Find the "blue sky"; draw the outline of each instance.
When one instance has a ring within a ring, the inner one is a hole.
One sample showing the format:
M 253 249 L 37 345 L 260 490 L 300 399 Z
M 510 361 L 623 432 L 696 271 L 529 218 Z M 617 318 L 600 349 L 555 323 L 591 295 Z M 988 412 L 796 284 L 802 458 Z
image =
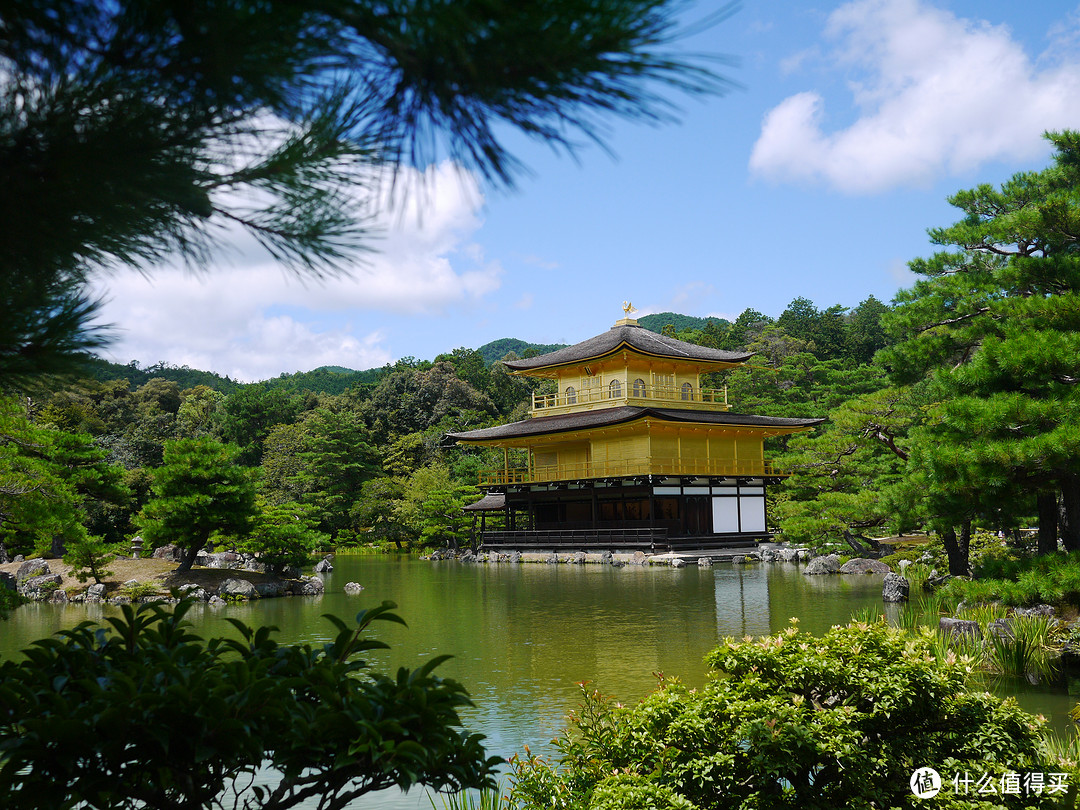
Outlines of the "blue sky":
M 610 120 L 606 142 L 615 156 L 588 145 L 572 159 L 534 141 L 514 140 L 514 151 L 531 169 L 513 191 L 490 189 L 446 163 L 416 170 L 409 199 L 379 206 L 384 235 L 348 278 L 302 285 L 241 239 L 201 278 L 176 269 L 112 273 L 97 284 L 107 301 L 104 317 L 119 329 L 110 359 L 185 364 L 249 381 L 334 364 L 362 370 L 409 356 L 426 359 L 459 346 L 476 347 L 500 337 L 516 337 L 540 343 L 577 342 L 611 326 L 629 299 L 644 313 L 666 311 L 733 318 L 749 306 L 776 317 L 794 297 L 805 296 L 820 306 L 854 306 L 871 294 L 886 301 L 912 281 L 905 262 L 933 252 L 925 231 L 958 218 L 945 197 L 958 190 L 1045 166 L 1051 153 L 1040 133 L 1049 129 L 1080 128 L 1080 8 L 1070 3 L 863 0 L 809 4 L 787 0 L 747 1 L 734 16 L 679 44 L 685 50 L 725 54 L 738 61 L 722 72 L 741 86 L 722 97 L 678 99 L 680 122 L 661 126 Z M 687 5 L 686 24 L 709 15 L 720 3 Z

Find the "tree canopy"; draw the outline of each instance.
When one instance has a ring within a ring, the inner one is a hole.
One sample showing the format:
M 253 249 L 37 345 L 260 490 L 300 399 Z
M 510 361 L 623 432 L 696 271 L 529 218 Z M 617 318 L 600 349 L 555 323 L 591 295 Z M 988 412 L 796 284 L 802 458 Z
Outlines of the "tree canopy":
M 922 278 L 910 289 L 901 291 L 885 323 L 898 340 L 882 357 L 896 382 L 928 379 L 927 419 L 912 432 L 912 458 L 915 468 L 924 471 L 931 511 L 940 524 L 968 524 L 977 517 L 1004 527 L 1038 508 L 1043 550 L 1057 549 L 1056 518 L 1058 495 L 1065 512 L 1065 546 L 1080 549 L 1080 377 L 1075 370 L 1080 352 L 1080 133 L 1049 134 L 1056 148 L 1053 166 L 1042 171 L 1017 174 L 998 189 L 985 185 L 958 193 L 949 199 L 964 215 L 954 226 L 930 230 L 932 241 L 947 248 L 928 259 L 913 260 L 910 268 Z

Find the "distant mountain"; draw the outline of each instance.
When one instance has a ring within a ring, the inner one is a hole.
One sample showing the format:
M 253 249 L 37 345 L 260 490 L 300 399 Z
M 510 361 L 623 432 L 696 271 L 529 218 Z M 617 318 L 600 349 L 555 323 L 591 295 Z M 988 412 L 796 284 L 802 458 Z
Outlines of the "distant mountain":
M 702 329 L 710 321 L 715 321 L 723 325 L 727 325 L 731 322 L 721 318 L 705 318 L 690 316 L 669 312 L 662 312 L 643 316 L 637 319 L 640 326 L 660 334 L 666 324 L 672 324 L 677 332 L 687 329 Z
M 241 387 L 241 383 L 215 373 L 190 368 L 186 366 L 173 366 L 166 363 L 159 363 L 143 368 L 135 360 L 126 365 L 110 362 L 100 358 L 95 358 L 87 364 L 86 370 L 87 376 L 100 381 L 127 380 L 132 389 L 138 388 L 153 379 L 163 379 L 176 382 L 182 390 L 202 385 L 227 394 Z
M 266 388 L 279 388 L 296 393 L 305 391 L 333 395 L 338 395 L 355 385 L 373 385 L 378 381 L 383 373 L 383 369 L 371 369 L 359 371 L 337 366 L 324 366 L 308 372 L 298 372 L 290 374 L 282 374 L 278 377 L 255 383 Z
M 515 338 L 501 338 L 483 345 L 477 350 L 483 357 L 486 365 L 490 365 L 496 361 L 500 360 L 509 353 L 513 352 L 519 357 L 524 357 L 526 352 L 534 352 L 538 354 L 544 354 L 562 348 L 568 344 L 539 344 L 531 343 Z
M 183 389 L 204 385 L 227 394 L 247 384 L 214 373 L 160 363 L 143 368 L 135 361 L 122 365 L 95 358 L 88 367 L 88 375 L 99 380 L 127 379 L 132 388 L 137 388 L 155 377 L 174 381 Z M 296 392 L 305 391 L 336 395 L 355 385 L 375 385 L 384 373 L 383 369 L 355 370 L 340 366 L 323 366 L 310 371 L 285 374 L 253 384 Z M 521 357 L 547 353 L 562 348 L 568 344 L 537 344 L 514 338 L 506 337 L 489 342 L 477 349 L 486 364 L 490 365 L 512 352 Z M 660 334 L 666 324 L 672 324 L 677 332 L 686 329 L 702 329 L 710 320 L 725 324 L 729 322 L 719 318 L 703 318 L 666 312 L 643 316 L 637 319 L 641 326 Z

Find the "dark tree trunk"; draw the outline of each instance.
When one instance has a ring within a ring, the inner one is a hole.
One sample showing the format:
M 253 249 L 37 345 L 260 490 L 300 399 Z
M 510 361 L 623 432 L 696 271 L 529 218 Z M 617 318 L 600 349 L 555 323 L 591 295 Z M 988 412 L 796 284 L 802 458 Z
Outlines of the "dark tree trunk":
M 199 551 L 202 547 L 202 544 L 193 544 L 192 546 L 183 549 L 183 555 L 180 564 L 177 569 L 178 572 L 185 572 L 190 570 Z
M 1056 496 L 1052 493 L 1042 493 L 1037 496 L 1037 507 L 1039 523 L 1038 534 L 1038 546 L 1037 553 L 1041 555 L 1055 553 L 1058 546 L 1058 509 Z
M 867 551 L 866 547 L 856 541 L 855 536 L 848 529 L 844 529 L 843 536 L 846 543 L 857 553 L 861 554 Z
M 949 567 L 949 573 L 954 576 L 969 576 L 969 553 L 971 529 L 971 522 L 967 521 L 962 524 L 959 538 L 954 527 L 950 526 L 941 536 L 948 557 Z
M 1066 551 L 1073 551 L 1080 550 L 1080 476 L 1071 473 L 1063 478 L 1061 484 L 1061 527 L 1060 531 L 1062 543 Z

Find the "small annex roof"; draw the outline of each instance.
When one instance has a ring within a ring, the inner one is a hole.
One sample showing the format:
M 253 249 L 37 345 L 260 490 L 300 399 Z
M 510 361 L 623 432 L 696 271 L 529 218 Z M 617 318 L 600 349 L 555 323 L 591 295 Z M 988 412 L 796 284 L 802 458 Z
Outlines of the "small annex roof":
M 704 424 L 720 426 L 740 426 L 783 429 L 793 431 L 813 427 L 824 422 L 825 418 L 789 418 L 742 414 L 645 407 L 624 406 L 583 412 L 537 417 L 507 424 L 467 432 L 446 434 L 446 438 L 466 442 L 496 442 L 568 432 L 584 429 L 609 427 L 651 417 L 668 422 Z
M 606 332 L 571 346 L 531 358 L 503 362 L 511 371 L 526 372 L 552 367 L 580 363 L 598 359 L 616 353 L 625 347 L 650 356 L 682 360 L 696 360 L 710 363 L 739 364 L 753 356 L 753 352 L 732 352 L 700 346 L 658 334 L 642 327 L 630 319 L 623 319 Z
M 498 493 L 490 492 L 477 501 L 462 507 L 466 511 L 490 511 L 501 510 L 505 508 L 505 493 Z

